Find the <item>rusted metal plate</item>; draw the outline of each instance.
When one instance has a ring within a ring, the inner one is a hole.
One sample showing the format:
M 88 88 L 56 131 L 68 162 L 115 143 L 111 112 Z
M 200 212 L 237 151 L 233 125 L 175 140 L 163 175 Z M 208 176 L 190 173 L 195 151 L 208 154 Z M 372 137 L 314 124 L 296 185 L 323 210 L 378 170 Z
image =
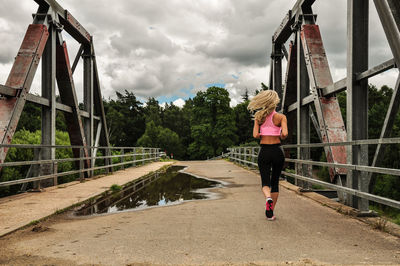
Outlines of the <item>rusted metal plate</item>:
M 295 21 L 296 17 L 300 14 L 301 14 L 306 10 L 310 10 L 315 0 L 297 0 L 293 7 L 287 14 L 282 21 L 280 25 L 273 35 L 273 42 L 284 43 L 285 43 L 292 33 L 292 29 L 291 27 Z
M 2 145 L 11 143 L 13 135 L 15 131 L 29 91 L 41 57 L 43 53 L 49 34 L 46 26 L 41 24 L 33 25 L 34 24 L 28 26 L 26 34 L 16 57 L 12 68 L 5 85 L 12 88 L 18 89 L 22 89 L 20 94 L 15 97 L 7 98 L 6 97 L 0 98 L 0 137 Z M 0 163 L 4 162 L 8 148 L 2 148 L 0 151 Z
M 66 10 L 65 11 L 65 16 L 64 14 L 65 21 L 66 23 L 62 23 L 64 22 L 62 19 L 61 22 L 67 31 L 69 33 L 77 40 L 82 43 L 83 42 L 90 43 L 91 41 L 91 36 L 89 32 L 72 16 L 73 15 Z
M 29 70 L 33 64 L 39 65 L 38 64 L 48 37 L 47 27 L 43 25 L 35 25 L 31 24 L 28 28 L 25 36 L 21 46 L 15 59 L 12 69 L 5 85 L 10 87 L 17 88 L 22 88 L 26 80 L 29 73 Z M 42 52 L 39 54 L 40 50 Z
M 306 42 L 307 48 L 310 54 L 308 56 L 313 69 L 317 88 L 324 88 L 333 83 L 330 71 L 323 44 L 318 25 L 303 25 L 302 29 L 301 34 L 302 39 Z
M 347 140 L 347 136 L 342 115 L 340 109 L 338 101 L 334 94 L 330 97 L 322 97 L 320 89 L 325 88 L 333 84 L 331 75 L 322 40 L 318 25 L 302 25 L 301 36 L 305 53 L 307 67 L 309 74 L 313 90 L 313 94 L 318 97 L 315 98 L 316 111 L 319 122 L 322 140 L 324 143 L 335 142 L 343 142 Z M 345 164 L 347 161 L 346 146 L 334 146 L 332 147 L 326 147 L 325 150 L 328 163 L 329 162 L 341 163 Z M 346 174 L 348 170 L 341 168 L 335 168 L 335 172 L 331 168 L 330 170 L 332 182 L 335 174 Z
M 85 138 L 82 121 L 80 116 L 78 103 L 71 69 L 69 59 L 67 47 L 65 42 L 61 45 L 57 45 L 56 54 L 56 77 L 60 95 L 61 101 L 62 103 L 71 107 L 72 109 L 72 113 L 64 113 L 65 118 L 67 123 L 67 127 L 71 143 L 71 145 L 84 146 L 86 147 L 87 145 Z M 75 158 L 80 158 L 80 149 L 73 149 L 73 153 Z M 84 147 L 84 156 L 89 157 L 88 149 Z M 85 159 L 85 167 L 88 168 L 90 167 L 90 161 Z M 76 163 L 79 164 L 79 161 Z

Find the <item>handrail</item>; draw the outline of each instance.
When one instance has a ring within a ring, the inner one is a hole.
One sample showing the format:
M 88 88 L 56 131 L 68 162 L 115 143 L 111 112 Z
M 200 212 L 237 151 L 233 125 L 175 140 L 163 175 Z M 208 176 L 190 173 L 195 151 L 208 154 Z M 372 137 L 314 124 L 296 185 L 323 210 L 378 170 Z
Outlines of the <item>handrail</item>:
M 138 164 L 144 164 L 150 161 L 156 161 L 165 155 L 159 148 L 143 147 L 99 147 L 77 146 L 55 145 L 42 145 L 20 144 L 7 144 L 3 145 L 0 145 L 0 152 L 2 148 L 33 149 L 39 151 L 43 149 L 80 149 L 82 154 L 80 158 L 75 157 L 54 159 L 36 159 L 28 161 L 22 161 L 6 162 L 0 163 L 0 169 L 5 169 L 6 167 L 27 166 L 33 167 L 44 166 L 50 166 L 51 171 L 41 175 L 39 170 L 32 174 L 36 176 L 18 177 L 12 177 L 16 179 L 1 182 L 1 175 L 0 178 L 0 187 L 21 184 L 49 179 L 54 179 L 53 184 L 58 185 L 58 177 L 75 174 L 80 174 L 80 180 L 82 180 L 84 172 L 88 176 L 93 175 L 93 171 L 97 170 L 106 169 L 106 171 L 113 171 L 115 167 L 122 167 L 123 170 L 126 165 L 134 166 Z M 58 172 L 58 164 L 67 162 L 75 162 L 79 165 L 78 169 L 62 172 Z M 97 156 L 95 155 L 84 157 L 82 152 L 84 148 L 91 150 L 104 151 L 103 156 Z M 91 161 L 90 167 L 84 167 L 83 161 Z M 98 162 L 100 160 L 104 160 L 104 165 L 95 165 L 94 162 Z M 120 154 L 111 155 L 112 150 L 120 151 Z M 119 158 L 118 162 L 112 162 L 112 158 Z M 38 185 L 40 188 L 40 181 Z
M 355 189 L 334 184 L 326 182 L 302 175 L 290 173 L 283 171 L 282 174 L 293 178 L 315 184 L 322 185 L 328 188 L 332 189 L 382 204 L 388 206 L 400 209 L 400 202 L 389 198 L 379 196 L 366 192 Z M 286 162 L 294 163 L 297 165 L 297 169 L 302 169 L 302 165 L 311 165 L 344 168 L 355 171 L 359 171 L 373 173 L 387 174 L 396 176 L 400 176 L 400 169 L 366 166 L 368 165 L 359 165 L 323 162 L 308 160 L 285 158 Z M 329 143 L 294 144 L 282 145 L 282 148 L 286 149 L 304 147 L 317 148 L 327 146 L 350 146 L 359 145 L 382 144 L 400 144 L 400 138 L 387 138 L 385 139 L 379 139 L 361 140 L 345 142 Z M 258 168 L 258 164 L 256 162 L 259 150 L 259 147 L 253 146 L 255 147 L 234 147 L 228 148 L 229 154 L 229 159 L 242 165 L 254 166 Z

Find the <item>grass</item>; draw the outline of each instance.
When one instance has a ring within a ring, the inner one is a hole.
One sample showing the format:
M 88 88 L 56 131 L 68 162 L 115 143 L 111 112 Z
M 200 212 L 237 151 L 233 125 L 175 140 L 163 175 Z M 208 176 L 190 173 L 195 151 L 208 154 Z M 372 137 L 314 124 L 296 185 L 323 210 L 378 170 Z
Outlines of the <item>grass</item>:
M 38 220 L 34 220 L 32 221 L 27 225 L 29 226 L 36 225 L 40 223 L 40 221 Z
M 321 185 L 316 184 L 312 184 L 312 189 L 324 189 L 326 188 Z
M 115 193 L 116 192 L 118 192 L 122 190 L 122 186 L 116 184 L 112 184 L 114 185 L 111 185 L 110 190 Z
M 385 219 L 390 221 L 398 225 L 400 225 L 400 210 L 388 207 L 383 208 L 377 205 L 372 205 L 371 203 L 370 208 L 370 209 L 376 212 Z
M 376 229 L 383 231 L 386 231 L 386 227 L 388 220 L 383 218 L 378 218 L 374 224 L 373 223 L 373 228 Z

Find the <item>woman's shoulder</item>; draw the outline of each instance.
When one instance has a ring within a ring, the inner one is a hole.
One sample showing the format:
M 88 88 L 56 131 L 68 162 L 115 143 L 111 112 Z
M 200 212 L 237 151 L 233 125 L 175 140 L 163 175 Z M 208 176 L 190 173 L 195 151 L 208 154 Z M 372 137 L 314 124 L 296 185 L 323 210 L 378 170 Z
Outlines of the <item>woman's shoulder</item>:
M 274 118 L 275 117 L 281 120 L 281 119 L 286 118 L 286 115 L 285 115 L 281 113 L 277 112 L 274 114 Z

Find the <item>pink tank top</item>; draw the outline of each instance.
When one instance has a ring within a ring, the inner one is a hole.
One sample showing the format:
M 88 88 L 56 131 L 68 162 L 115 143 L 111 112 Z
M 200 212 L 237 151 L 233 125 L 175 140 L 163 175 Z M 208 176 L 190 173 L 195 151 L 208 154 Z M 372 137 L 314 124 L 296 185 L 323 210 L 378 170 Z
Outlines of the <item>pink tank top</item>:
M 273 117 L 277 112 L 274 110 L 271 114 L 266 117 L 265 121 L 260 127 L 260 135 L 275 136 L 280 136 L 281 132 L 281 127 L 274 125 L 273 121 Z

